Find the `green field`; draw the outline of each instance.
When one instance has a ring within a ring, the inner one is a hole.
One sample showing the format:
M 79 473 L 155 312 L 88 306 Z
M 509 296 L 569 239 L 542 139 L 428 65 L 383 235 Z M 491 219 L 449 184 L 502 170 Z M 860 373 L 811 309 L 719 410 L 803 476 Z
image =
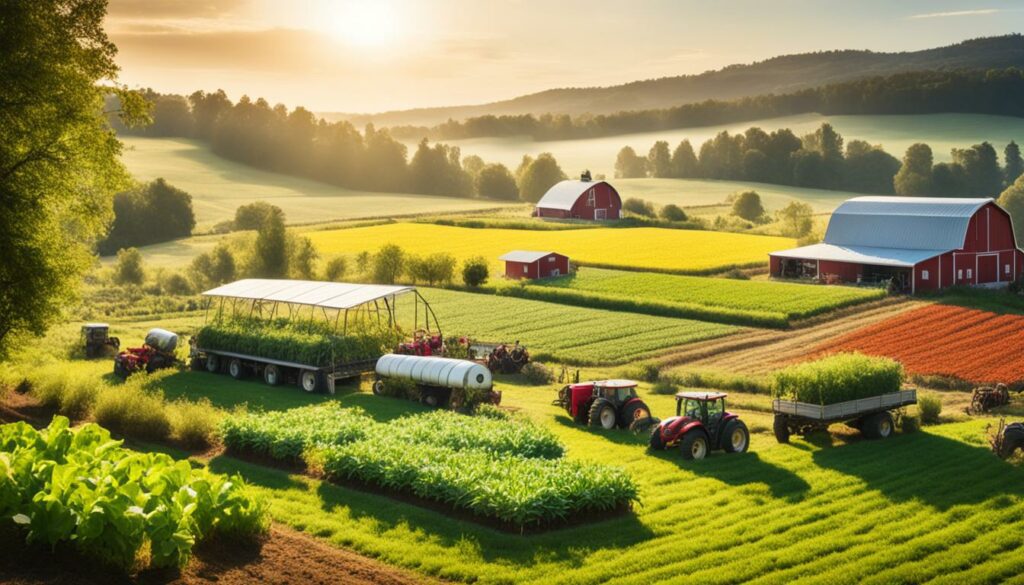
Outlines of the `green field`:
M 738 313 L 754 316 L 769 314 L 783 321 L 807 317 L 838 308 L 885 297 L 885 290 L 848 287 L 680 276 L 675 275 L 631 272 L 589 268 L 582 268 L 574 275 L 538 281 L 530 286 L 592 294 L 609 299 L 623 299 L 668 306 L 677 305 L 690 306 L 694 305 L 724 309 L 723 315 Z
M 619 364 L 653 355 L 673 347 L 700 340 L 723 336 L 736 331 L 733 327 L 712 323 L 590 309 L 498 296 L 457 292 L 438 289 L 420 289 L 440 321 L 445 334 L 469 335 L 480 341 L 499 342 L 520 341 L 529 348 L 533 357 L 543 361 L 551 360 L 576 364 Z
M 1024 137 L 1024 119 L 1011 117 L 964 114 L 841 116 L 824 116 L 816 114 L 804 114 L 723 125 L 692 128 L 590 139 L 537 142 L 526 138 L 484 138 L 446 141 L 461 148 L 463 155 L 476 154 L 490 162 L 500 162 L 514 169 L 525 153 L 534 156 L 542 152 L 552 152 L 566 173 L 572 176 L 586 169 L 613 177 L 616 154 L 624 146 L 630 146 L 644 156 L 655 141 L 666 140 L 672 149 L 682 140 L 689 139 L 697 151 L 705 140 L 724 130 L 734 133 L 741 132 L 754 125 L 768 131 L 789 127 L 798 136 L 812 132 L 824 122 L 830 122 L 846 140 L 857 139 L 881 145 L 892 155 L 901 159 L 907 147 L 916 142 L 924 142 L 932 146 L 936 162 L 949 161 L 951 148 L 961 148 L 985 141 L 991 142 L 1001 154 L 1003 146 L 1011 140 L 1021 141 Z M 624 197 L 637 194 L 619 189 Z
M 397 223 L 367 227 L 313 232 L 307 234 L 324 257 L 336 255 L 354 255 L 362 251 L 374 252 L 385 244 L 397 244 L 409 253 L 422 254 L 441 252 L 451 253 L 458 261 L 473 256 L 482 256 L 492 264 L 492 274 L 504 274 L 504 268 L 498 257 L 512 250 L 555 251 L 569 256 L 572 262 L 594 266 L 632 268 L 691 274 L 711 273 L 739 266 L 766 265 L 768 252 L 793 247 L 794 241 L 790 238 L 694 230 L 651 228 L 603 228 L 566 230 L 479 229 L 420 223 Z
M 208 229 L 218 222 L 233 219 L 236 207 L 257 200 L 263 200 L 278 206 L 285 212 L 289 223 L 322 223 L 330 220 L 463 211 L 501 207 L 499 202 L 395 193 L 380 193 L 350 190 L 310 180 L 260 170 L 219 157 L 199 142 L 183 139 L 162 139 L 131 137 L 120 137 L 125 144 L 123 159 L 132 176 L 146 181 L 161 177 L 192 195 L 198 230 Z

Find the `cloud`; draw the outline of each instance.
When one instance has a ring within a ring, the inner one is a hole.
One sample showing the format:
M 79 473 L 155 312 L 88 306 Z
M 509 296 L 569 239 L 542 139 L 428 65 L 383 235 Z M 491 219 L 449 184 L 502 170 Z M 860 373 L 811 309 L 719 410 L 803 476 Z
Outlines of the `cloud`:
M 972 10 L 952 11 L 916 14 L 909 17 L 911 19 L 924 19 L 969 16 L 976 16 L 989 15 L 1001 12 L 1003 11 L 999 9 L 976 9 Z
M 176 18 L 217 18 L 237 13 L 238 9 L 247 4 L 246 0 L 111 0 L 108 10 L 109 16 L 116 18 L 126 17 L 131 18 L 159 19 L 171 17 Z

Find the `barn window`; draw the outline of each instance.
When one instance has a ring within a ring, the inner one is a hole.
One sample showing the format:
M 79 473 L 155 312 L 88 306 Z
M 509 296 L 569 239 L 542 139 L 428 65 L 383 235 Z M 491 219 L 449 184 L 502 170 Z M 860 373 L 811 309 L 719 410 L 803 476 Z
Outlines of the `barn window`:
M 594 207 L 596 198 L 595 197 L 595 190 L 591 188 L 588 192 L 588 201 L 587 205 L 590 207 Z
M 555 256 L 549 256 L 548 259 L 549 262 L 554 262 L 556 260 Z
M 523 265 L 523 273 L 528 275 L 529 269 L 528 265 Z
M 972 277 L 972 269 L 970 269 L 968 268 L 966 272 L 967 279 L 971 279 Z
M 1011 273 L 1011 268 L 1010 264 L 1005 264 L 1004 267 L 1004 272 L 1007 276 L 1008 275 Z
M 922 270 L 922 280 L 926 281 L 929 280 L 929 271 L 927 270 Z
M 963 278 L 963 270 L 961 269 L 957 271 L 957 278 L 958 280 L 962 280 Z

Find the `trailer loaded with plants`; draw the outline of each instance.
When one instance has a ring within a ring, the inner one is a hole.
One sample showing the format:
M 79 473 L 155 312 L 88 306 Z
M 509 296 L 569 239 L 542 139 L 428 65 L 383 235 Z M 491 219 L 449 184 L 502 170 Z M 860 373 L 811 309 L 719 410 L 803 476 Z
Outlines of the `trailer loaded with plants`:
M 897 421 L 904 407 L 917 403 L 916 389 L 902 389 L 903 374 L 902 366 L 894 360 L 853 353 L 835 355 L 785 368 L 776 373 L 773 388 L 774 435 L 780 443 L 787 443 L 792 434 L 804 435 L 827 428 L 832 424 L 841 422 L 859 430 L 866 438 L 881 439 L 889 437 L 895 430 Z
M 218 287 L 202 294 L 208 299 L 206 323 L 189 342 L 192 367 L 215 373 L 227 373 L 237 379 L 255 377 L 272 386 L 294 382 L 307 392 L 328 391 L 333 393 L 336 381 L 373 371 L 378 358 L 399 346 L 406 337 L 398 321 L 396 307 L 400 298 L 412 298 L 412 329 L 440 333 L 436 318 L 429 305 L 413 287 L 263 279 L 246 279 Z

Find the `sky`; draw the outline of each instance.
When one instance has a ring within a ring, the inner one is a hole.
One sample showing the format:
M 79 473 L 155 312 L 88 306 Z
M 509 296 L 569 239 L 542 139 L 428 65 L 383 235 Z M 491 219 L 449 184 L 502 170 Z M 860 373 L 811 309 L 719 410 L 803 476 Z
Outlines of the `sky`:
M 637 80 L 696 73 L 785 54 L 834 49 L 915 50 L 951 44 L 971 38 L 1024 31 L 1024 0 L 915 0 L 379 0 L 110 0 L 106 30 L 119 49 L 120 81 L 131 87 L 150 87 L 161 92 L 186 93 L 224 89 L 233 100 L 244 94 L 293 107 L 300 105 L 319 112 L 372 113 L 406 108 L 485 103 L 552 88 L 613 85 Z

